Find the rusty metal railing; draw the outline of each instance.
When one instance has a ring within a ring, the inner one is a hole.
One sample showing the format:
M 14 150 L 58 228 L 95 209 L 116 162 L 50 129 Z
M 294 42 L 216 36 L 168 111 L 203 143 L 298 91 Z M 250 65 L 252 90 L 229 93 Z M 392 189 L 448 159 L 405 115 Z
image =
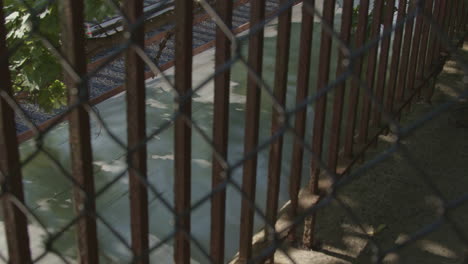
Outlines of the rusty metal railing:
M 376 144 L 378 136 L 390 132 L 401 138 L 429 119 L 443 112 L 452 102 L 435 110 L 404 129 L 399 121 L 419 97 L 429 102 L 434 92 L 433 83 L 448 58 L 454 58 L 467 71 L 468 65 L 457 53 L 467 34 L 468 4 L 463 0 L 379 0 L 341 1 L 341 25 L 336 25 L 337 0 L 325 0 L 319 9 L 316 1 L 272 0 L 243 1 L 250 9 L 248 34 L 237 37 L 233 22 L 233 0 L 206 1 L 175 0 L 175 78 L 173 82 L 145 51 L 144 9 L 143 0 L 107 1 L 120 13 L 127 36 L 122 46 L 95 69 L 87 69 L 84 26 L 84 0 L 48 1 L 48 5 L 59 4 L 61 20 L 61 47 L 57 47 L 36 27 L 31 31 L 61 64 L 68 93 L 68 106 L 64 113 L 69 121 L 69 139 L 72 169 L 69 173 L 42 145 L 44 137 L 63 120 L 57 120 L 45 129 L 39 129 L 12 96 L 12 86 L 8 58 L 18 47 L 6 45 L 4 1 L 0 0 L 0 159 L 3 219 L 9 255 L 0 258 L 7 263 L 36 263 L 49 253 L 55 254 L 65 263 L 71 262 L 51 246 L 68 229 L 75 228 L 77 233 L 77 261 L 81 263 L 99 263 L 98 222 L 109 229 L 133 254 L 132 263 L 149 263 L 151 252 L 174 239 L 174 263 L 190 263 L 191 248 L 196 247 L 210 263 L 222 263 L 231 257 L 225 255 L 226 227 L 226 190 L 229 185 L 241 195 L 238 263 L 274 263 L 274 254 L 287 241 L 295 241 L 305 247 L 315 249 L 317 239 L 314 231 L 318 210 L 329 205 L 342 186 L 353 181 L 354 177 L 388 157 L 388 152 L 380 153 L 369 162 L 360 164 L 368 150 Z M 21 168 L 38 153 L 45 153 L 73 184 L 74 219 L 62 229 L 54 233 L 47 231 L 44 253 L 32 257 L 28 235 L 28 221 L 39 221 L 34 211 L 25 204 Z M 90 119 L 96 120 L 118 145 L 126 150 L 131 219 L 131 239 L 129 244 L 100 214 L 95 205 L 96 199 L 127 174 L 123 173 L 97 190 L 95 184 Z M 125 85 L 127 109 L 127 141 L 123 142 L 105 123 L 99 113 L 92 106 L 89 96 L 89 80 L 105 65 L 123 55 L 125 60 Z M 174 128 L 174 176 L 174 200 L 174 206 L 159 194 L 159 190 L 148 179 L 148 143 L 173 124 Z M 216 25 L 215 68 L 198 86 L 192 84 L 194 8 L 197 4 Z M 246 87 L 244 146 L 242 158 L 232 163 L 228 156 L 231 67 L 237 63 L 247 68 Z M 145 73 L 148 69 L 163 80 L 175 94 L 175 113 L 155 131 L 147 131 Z M 195 132 L 201 136 L 212 150 L 212 189 L 200 201 L 191 201 L 192 177 L 192 136 Z M 155 195 L 174 216 L 176 226 L 170 236 L 150 248 L 148 237 L 150 227 L 148 198 Z M 192 117 L 192 101 L 195 94 L 214 79 L 212 136 L 208 135 Z M 274 82 L 271 88 L 263 78 L 264 27 L 274 19 L 278 19 Z M 204 248 L 191 234 L 191 212 L 211 200 L 210 247 Z M 289 168 L 289 225 L 277 227 L 281 173 L 285 155 L 293 156 Z M 269 150 L 267 197 L 265 211 L 255 202 L 259 151 Z M 21 162 L 15 126 L 15 117 L 28 124 L 38 150 Z M 259 141 L 261 95 L 272 101 L 271 132 L 267 141 Z M 291 43 L 292 11 L 297 4 L 301 4 L 300 43 Z M 288 86 L 291 48 L 299 50 L 297 87 Z M 259 246 L 254 245 L 254 221 L 256 217 L 264 223 L 266 238 Z M 316 48 L 319 53 L 316 83 L 311 80 L 312 54 Z M 316 21 L 321 23 L 320 47 L 312 46 Z M 401 247 L 397 246 L 388 250 L 378 249 L 375 260 L 380 263 L 384 257 Z M 304 156 L 311 157 L 306 163 L 310 168 L 309 183 L 303 186 Z M 288 89 L 295 89 L 295 107 L 286 107 Z M 414 235 L 414 239 L 436 230 L 439 225 L 429 225 Z M 457 207 L 468 201 L 466 192 L 463 199 L 444 204 L 445 209 Z M 286 153 L 284 146 L 285 134 L 293 137 L 292 150 Z M 242 180 L 240 184 L 231 178 L 232 171 L 242 168 Z M 241 55 L 241 43 L 248 39 L 248 56 Z M 40 14 L 25 1 L 21 1 L 33 16 Z M 309 118 L 312 125 L 311 144 L 306 137 Z M 327 110 L 328 98 L 333 93 L 331 112 Z M 467 91 L 461 91 L 456 98 L 467 98 Z M 266 7 L 275 4 L 275 11 L 268 13 Z M 308 106 L 313 106 L 313 116 L 308 116 Z M 337 60 L 336 72 L 332 72 L 333 60 Z M 467 247 L 466 235 L 459 234 Z M 330 135 L 325 133 L 330 120 Z M 450 214 L 444 214 L 443 219 L 450 220 Z M 302 226 L 304 230 L 302 237 L 298 233 Z M 398 141 L 391 151 L 398 149 Z

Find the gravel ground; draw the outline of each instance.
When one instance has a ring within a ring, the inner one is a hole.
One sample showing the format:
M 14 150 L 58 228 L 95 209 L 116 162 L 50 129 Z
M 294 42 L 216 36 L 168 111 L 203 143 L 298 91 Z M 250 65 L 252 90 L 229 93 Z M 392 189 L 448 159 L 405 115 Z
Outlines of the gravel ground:
M 90 95 L 92 99 L 102 94 L 124 84 L 124 76 L 125 64 L 123 58 L 118 58 L 110 63 L 91 78 L 89 83 L 90 89 Z M 194 26 L 193 31 L 193 48 L 199 47 L 215 39 L 215 22 L 208 20 Z M 37 105 L 31 104 L 21 104 L 21 106 L 31 121 L 38 125 L 63 112 L 66 108 L 57 109 L 49 113 L 42 111 Z M 248 3 L 239 6 L 234 9 L 233 22 L 233 27 L 235 28 L 249 21 L 250 4 Z M 158 65 L 162 65 L 174 59 L 174 38 L 172 37 L 167 43 L 167 47 L 164 49 Z M 149 57 L 154 58 L 158 51 L 159 47 L 159 43 L 153 43 L 145 48 Z M 24 121 L 20 117 L 16 117 L 17 122 L 16 126 L 18 134 L 25 132 L 28 128 Z M 91 61 L 95 61 L 115 53 L 118 47 L 116 47 L 105 51 L 95 56 Z M 151 31 L 146 34 L 146 39 L 160 33 L 166 31 L 174 25 L 168 25 Z M 278 6 L 279 0 L 267 0 L 267 13 L 275 10 Z M 147 0 L 153 2 L 158 0 Z
M 371 240 L 375 242 L 380 250 L 384 252 L 414 237 L 422 230 L 432 231 L 387 256 L 381 263 L 422 263 L 426 264 L 455 263 L 461 264 L 468 263 L 468 204 L 466 200 L 468 188 L 468 100 L 460 100 L 448 110 L 436 116 L 401 141 L 402 145 L 408 149 L 408 154 L 398 151 L 365 172 L 337 193 L 339 200 L 353 212 L 355 219 L 336 201 L 318 212 L 317 237 L 321 244 L 320 251 L 311 251 L 285 246 L 284 250 L 298 263 L 318 263 L 327 264 L 350 263 L 374 263 L 377 250 Z M 468 91 L 468 76 L 464 74 L 459 64 L 453 60 L 446 62 L 443 73 L 439 76 L 431 106 L 420 101 L 412 107 L 411 113 L 401 120 L 404 128 L 426 116 L 431 112 L 450 100 L 454 100 L 458 91 Z M 449 221 L 443 221 L 433 228 L 425 229 L 430 225 L 438 222 L 443 213 L 443 199 L 449 203 L 455 201 L 465 201 L 455 208 L 444 212 L 461 228 L 456 231 Z M 396 138 L 390 136 L 381 136 L 378 147 L 371 150 L 367 157 L 369 161 L 390 147 Z M 282 252 L 277 252 L 274 263 L 292 263 Z M 468 62 L 468 41 L 462 51 L 463 60 Z

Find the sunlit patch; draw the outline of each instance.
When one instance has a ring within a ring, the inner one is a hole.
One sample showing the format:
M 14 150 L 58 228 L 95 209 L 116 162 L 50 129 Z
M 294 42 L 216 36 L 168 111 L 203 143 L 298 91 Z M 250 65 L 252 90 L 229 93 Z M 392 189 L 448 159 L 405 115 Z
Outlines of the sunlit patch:
M 193 159 L 193 162 L 199 166 L 203 168 L 210 168 L 212 164 L 208 161 L 203 159 Z
M 411 238 L 406 234 L 399 234 L 396 239 L 395 242 L 395 244 L 402 244 L 409 240 Z
M 158 160 L 174 160 L 174 156 L 173 154 L 169 154 L 167 155 L 152 155 L 151 158 L 156 160 L 160 159 Z
M 448 61 L 444 66 L 443 71 L 450 74 L 456 74 L 461 75 L 465 73 L 460 69 L 458 68 L 457 63 L 456 61 Z
M 108 163 L 110 162 L 101 161 L 97 161 L 93 162 L 93 164 L 99 167 L 102 171 L 107 172 L 113 173 L 117 173 L 121 172 L 126 169 L 126 163 L 123 162 L 119 160 L 115 160 L 115 161 Z
M 148 105 L 150 107 L 161 109 L 166 109 L 168 108 L 167 105 L 157 100 L 151 98 L 146 100 L 146 105 Z
M 392 133 L 387 133 L 389 134 L 385 134 L 379 135 L 379 140 L 381 140 L 388 143 L 392 143 L 392 144 L 397 142 L 398 138 L 398 136 L 397 135 Z
M 51 208 L 51 203 L 50 205 L 51 198 L 44 198 L 46 199 L 41 199 L 37 201 L 36 202 L 37 206 L 38 204 L 38 210 L 43 211 L 49 211 Z
M 438 90 L 440 91 L 446 95 L 454 98 L 459 96 L 459 93 L 452 87 L 455 85 L 447 85 L 442 83 L 438 83 L 437 86 L 438 86 Z
M 45 245 L 44 241 L 47 237 L 47 234 L 44 229 L 36 225 L 28 225 L 28 230 L 31 254 L 33 259 L 43 254 L 45 250 Z M 6 236 L 3 223 L 0 223 L 0 236 L 2 237 L 0 240 L 0 254 L 5 257 L 8 258 L 8 253 L 6 241 Z M 65 263 L 58 257 L 54 253 L 49 253 L 44 256 L 36 263 L 59 264 Z M 65 256 L 63 257 L 70 263 L 74 263 L 69 257 Z M 56 230 L 48 228 L 48 232 L 52 232 Z
M 419 247 L 423 250 L 432 254 L 447 258 L 451 258 L 453 259 L 458 258 L 457 254 L 453 251 L 446 247 L 440 244 L 433 241 L 427 240 L 422 240 L 418 242 Z
M 340 194 L 340 197 L 341 201 L 345 203 L 346 205 L 351 207 L 354 208 L 358 207 L 359 205 L 354 198 L 347 196 L 349 195 L 344 194 Z
M 360 252 L 366 245 L 369 241 L 368 240 L 365 236 L 360 235 L 360 231 L 356 229 L 356 233 L 354 234 L 348 235 L 344 235 L 342 240 L 345 245 L 346 245 L 346 249 L 334 248 L 334 252 L 342 254 L 350 254 L 354 256 L 358 256 Z
M 444 208 L 444 202 L 438 197 L 434 195 L 430 195 L 425 197 L 425 203 L 427 204 L 436 211 L 439 215 L 443 214 Z

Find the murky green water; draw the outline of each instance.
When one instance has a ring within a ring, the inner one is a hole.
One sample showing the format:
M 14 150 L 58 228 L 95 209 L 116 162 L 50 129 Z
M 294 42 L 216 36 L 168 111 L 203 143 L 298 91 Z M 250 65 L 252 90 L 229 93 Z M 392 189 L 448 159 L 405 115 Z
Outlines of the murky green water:
M 46 226 L 49 232 L 54 233 L 66 226 L 74 217 L 71 200 L 71 183 L 44 153 L 37 153 L 23 168 L 26 203 Z M 148 145 L 148 179 L 168 203 L 173 205 L 173 128 L 172 126 L 156 136 Z M 92 141 L 94 158 L 96 190 L 100 189 L 126 170 L 125 159 L 125 150 L 115 143 L 102 127 L 93 120 L 92 125 Z M 116 230 L 126 242 L 130 244 L 130 215 L 128 193 L 128 179 L 126 174 L 96 199 L 99 215 Z M 232 69 L 232 90 L 229 123 L 229 160 L 233 163 L 243 157 L 244 122 L 245 115 L 244 104 L 246 89 L 245 82 L 247 74 L 244 66 L 238 63 Z M 211 191 L 211 152 L 209 146 L 195 130 L 193 134 L 192 187 L 192 200 L 194 204 Z M 154 131 L 170 118 L 174 111 L 173 96 L 158 78 L 147 82 L 147 119 L 148 133 Z M 226 260 L 231 259 L 238 247 L 241 198 L 235 188 L 230 185 L 227 189 L 226 214 Z M 126 139 L 125 94 L 110 99 L 96 106 L 96 110 L 102 117 L 112 133 L 125 143 Z M 98 219 L 99 244 L 103 262 L 112 263 L 129 263 L 131 254 L 124 244 Z M 150 198 L 150 239 L 152 243 L 165 238 L 172 233 L 174 229 L 172 213 L 151 193 Z M 68 140 L 68 125 L 64 122 L 45 136 L 44 147 L 66 170 L 70 172 L 70 160 Z M 210 202 L 208 201 L 192 212 L 192 235 L 207 251 L 209 247 L 210 209 Z M 211 137 L 213 106 L 209 97 L 213 95 L 210 87 L 195 98 L 193 119 Z M 291 56 L 287 100 L 288 107 L 294 107 L 296 80 L 300 25 L 294 22 L 291 43 Z M 266 201 L 268 157 L 268 149 L 259 153 L 256 205 L 264 211 Z M 274 76 L 276 38 L 272 36 L 265 39 L 263 76 L 268 84 L 272 85 Z M 280 205 L 288 200 L 289 165 L 291 157 L 291 135 L 285 137 L 284 158 L 281 179 Z M 75 258 L 75 229 L 71 227 L 53 243 L 53 247 L 71 259 Z M 267 140 L 270 134 L 272 100 L 264 93 L 262 93 L 260 142 Z M 320 35 L 319 24 L 315 25 L 313 49 L 310 94 L 315 90 Z M 172 258 L 171 247 L 166 247 L 151 256 L 158 263 L 168 262 Z M 33 140 L 21 144 L 21 154 L 24 161 L 37 150 Z M 194 260 L 203 263 L 208 261 L 192 242 L 192 256 Z M 313 116 L 313 107 L 308 107 L 308 140 L 312 139 L 310 126 Z M 242 166 L 233 171 L 232 177 L 237 183 L 241 184 Z M 38 241 L 46 238 L 45 233 L 40 230 L 31 236 Z M 257 215 L 255 223 L 255 230 L 259 230 L 264 223 Z M 304 180 L 307 180 L 309 155 L 305 159 Z M 203 79 L 203 70 L 200 74 L 195 67 L 194 78 Z M 213 62 L 213 53 L 206 55 Z M 335 72 L 334 62 L 331 71 L 333 77 Z M 37 223 L 31 221 L 32 226 L 37 227 Z M 329 108 L 332 100 L 329 95 Z M 246 47 L 242 51 L 246 56 Z

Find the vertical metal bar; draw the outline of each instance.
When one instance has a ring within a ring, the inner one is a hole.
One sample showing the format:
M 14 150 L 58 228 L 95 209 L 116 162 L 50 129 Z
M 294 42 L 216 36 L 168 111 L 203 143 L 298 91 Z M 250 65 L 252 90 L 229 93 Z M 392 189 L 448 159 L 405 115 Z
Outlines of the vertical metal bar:
M 180 264 L 186 264 L 190 263 L 190 218 L 191 188 L 191 140 L 192 132 L 188 122 L 183 119 L 187 118 L 191 118 L 192 106 L 191 98 L 183 101 L 179 100 L 180 97 L 191 91 L 192 87 L 192 59 L 193 1 L 181 0 L 175 0 L 175 14 L 177 18 L 175 40 L 175 87 L 178 93 L 178 110 L 182 115 L 175 122 L 175 179 L 174 190 L 176 218 L 176 229 L 174 252 L 175 263 Z
M 90 137 L 90 125 L 89 116 L 84 106 L 78 105 L 75 109 L 71 111 L 69 118 L 69 126 L 72 168 L 72 174 L 76 181 L 83 188 L 83 192 L 78 186 L 74 186 L 74 203 L 75 211 L 80 214 L 83 209 L 87 212 L 78 222 L 78 246 L 80 263 L 99 263 L 96 223 L 95 219 L 93 215 L 95 211 L 93 168 L 92 164 L 93 158 Z M 64 55 L 79 76 L 84 76 L 86 73 L 85 36 L 83 27 L 84 21 L 84 1 L 74 0 L 65 0 L 59 2 L 61 6 L 62 30 L 62 46 Z M 89 98 L 87 83 L 82 81 L 75 80 L 69 72 L 64 71 L 64 82 L 69 91 L 69 105 L 75 105 L 81 103 L 87 103 Z
M 462 17 L 460 19 L 461 27 L 461 31 L 462 31 L 464 35 L 465 30 L 466 32 L 467 24 L 467 17 L 468 3 L 465 1 L 463 1 L 462 12 Z
M 395 101 L 397 105 L 397 109 L 403 103 L 406 89 L 409 63 L 409 60 L 413 35 L 414 17 L 406 21 L 405 28 L 403 46 L 401 56 L 401 62 L 399 66 L 398 78 L 395 95 Z M 412 14 L 415 10 L 415 0 L 409 2 L 408 10 L 408 14 Z
M 317 158 L 321 158 L 322 154 L 324 135 L 326 107 L 327 105 L 327 94 L 324 94 L 315 101 L 314 118 L 312 141 L 312 151 L 316 156 Z M 330 74 L 330 62 L 332 39 L 332 35 L 324 29 L 322 29 L 322 34 L 320 42 L 320 51 L 319 64 L 317 83 L 317 93 L 326 87 Z M 333 23 L 335 12 L 335 4 L 336 0 L 331 0 L 327 1 L 324 1 L 323 8 L 323 18 L 322 23 L 333 27 Z M 314 192 L 317 190 L 318 176 L 320 172 L 320 167 L 314 158 L 311 162 L 311 178 L 309 187 Z
M 322 155 L 324 136 L 324 132 L 326 113 L 327 94 L 324 94 L 316 100 L 314 111 L 313 127 L 312 150 L 316 158 L 320 159 Z M 328 85 L 330 71 L 330 66 L 332 43 L 332 36 L 326 29 L 322 29 L 318 71 L 317 88 L 317 94 Z M 322 24 L 327 24 L 333 28 L 335 5 L 336 0 L 330 0 L 325 2 L 324 0 Z M 311 164 L 311 178 L 309 187 L 313 192 L 317 191 L 318 179 L 320 168 L 316 159 L 312 159 Z
M 466 15 L 467 15 L 468 3 L 465 1 L 463 1 L 462 10 L 462 15 L 460 19 L 461 27 L 461 31 L 464 32 L 465 32 L 467 24 L 467 20 Z
M 290 8 L 278 17 L 278 31 L 276 53 L 275 78 L 274 85 L 274 95 L 279 104 L 283 107 L 285 106 L 288 77 L 289 56 L 291 29 L 292 8 Z M 274 227 L 277 217 L 281 170 L 282 161 L 283 137 L 281 136 L 271 144 L 269 156 L 268 182 L 266 216 L 266 220 Z M 272 120 L 271 131 L 272 135 L 278 132 L 284 125 L 283 117 L 276 107 L 272 108 Z M 266 233 L 269 240 L 272 241 L 275 230 L 270 230 L 267 226 Z M 274 252 L 269 259 L 269 263 L 274 263 Z M 279 6 L 287 4 L 288 0 L 281 0 Z
M 228 143 L 229 115 L 230 73 L 230 68 L 215 76 L 214 106 L 213 131 L 213 138 L 214 146 L 218 153 L 225 159 L 227 159 Z M 211 201 L 211 257 L 215 263 L 224 263 L 225 238 L 225 210 L 226 190 L 222 190 L 212 196 Z M 218 69 L 230 60 L 231 56 L 231 42 L 218 25 L 216 32 L 216 43 L 215 68 Z M 227 26 L 231 29 L 232 25 L 233 1 L 229 0 L 218 0 L 216 6 L 218 14 Z M 213 161 L 212 174 L 212 187 L 215 188 L 225 180 L 224 173 L 224 168 L 217 158 L 213 154 L 212 163 Z
M 459 10 L 460 14 L 459 13 L 458 29 L 462 35 L 463 33 L 464 35 L 464 20 L 465 10 L 464 12 L 467 3 L 465 2 L 467 1 L 462 0 L 460 6 Z
M 376 44 L 369 50 L 369 54 L 367 64 L 367 73 L 366 80 L 368 91 L 365 92 L 365 96 L 363 98 L 363 103 L 361 112 L 362 116 L 360 121 L 360 125 L 358 137 L 358 143 L 366 143 L 368 138 L 369 123 L 370 115 L 370 110 L 372 101 L 368 94 L 370 92 L 371 92 L 374 85 L 378 50 L 378 45 Z M 374 3 L 373 15 L 373 19 L 371 29 L 371 39 L 379 38 L 381 20 L 384 0 L 376 0 Z
M 357 113 L 359 101 L 359 97 L 360 83 L 358 79 L 362 77 L 363 57 L 357 57 L 353 63 L 354 68 L 353 72 L 354 76 L 351 82 L 351 86 L 349 98 L 349 103 L 347 113 L 347 121 L 345 131 L 344 153 L 344 157 L 348 159 L 352 158 L 354 145 L 354 138 L 357 119 Z M 368 19 L 369 4 L 369 0 L 360 0 L 359 9 L 359 13 L 356 36 L 355 48 L 359 48 L 363 46 L 366 39 Z
M 464 7 L 463 11 L 462 24 L 463 26 L 462 29 L 464 33 L 467 29 L 468 23 L 468 3 L 464 2 Z
M 456 20 L 457 2 L 458 2 L 457 0 L 453 0 L 449 18 L 450 20 L 449 34 L 452 45 L 455 41 L 455 36 L 456 36 L 455 32 L 456 26 L 455 28 Z
M 440 7 L 438 22 L 439 28 L 443 33 L 445 30 L 448 5 L 448 1 L 446 0 L 440 0 L 441 4 L 441 9 Z M 443 37 L 441 33 L 437 32 L 436 34 L 437 36 L 437 40 L 435 50 L 434 56 L 437 57 L 434 59 L 439 59 L 443 50 L 443 46 L 441 38 Z
M 14 113 L 5 100 L 0 96 L 0 181 L 3 191 L 15 197 L 22 203 L 24 200 L 20 162 L 15 126 Z M 31 255 L 29 245 L 29 239 L 27 227 L 27 217 L 9 200 L 8 196 L 4 196 L 1 202 L 7 243 L 8 247 L 9 263 L 31 263 Z M 6 93 L 8 96 L 12 96 L 12 85 L 7 56 L 8 52 L 6 44 L 6 32 L 3 8 L 3 1 L 0 0 L 0 56 L 5 59 L 0 62 L 0 80 L 2 80 L 1 91 Z
M 452 28 L 453 26 L 452 32 L 453 36 L 453 40 L 456 41 L 458 30 L 458 26 L 457 28 L 458 23 L 459 5 L 460 1 L 458 0 L 454 0 L 453 16 L 452 21 Z
M 336 86 L 333 101 L 333 112 L 330 136 L 330 141 L 328 155 L 328 165 L 330 170 L 336 171 L 337 167 L 342 121 L 346 83 L 344 82 Z M 350 47 L 353 9 L 353 0 L 343 0 L 342 19 L 340 37 L 341 41 Z M 345 73 L 347 67 L 344 63 L 348 60 L 340 48 L 339 53 L 336 74 L 337 78 Z
M 314 0 L 310 0 L 305 2 L 302 8 L 302 18 L 299 48 L 299 56 L 297 82 L 296 101 L 297 106 L 307 98 L 309 86 L 311 59 L 312 43 L 313 37 L 314 15 L 307 11 L 305 6 L 306 2 L 309 6 L 314 6 L 315 2 Z M 303 157 L 304 151 L 302 143 L 305 139 L 305 134 L 307 110 L 306 107 L 296 113 L 294 129 L 296 136 L 294 139 L 291 164 L 290 186 L 291 214 L 293 218 L 297 216 L 298 204 L 298 197 L 300 188 L 303 165 Z M 292 228 L 290 232 L 290 237 L 295 240 L 295 228 Z
M 452 0 L 450 6 L 449 13 L 450 11 L 449 22 L 449 30 L 448 28 L 449 36 L 449 40 L 450 40 L 452 44 L 455 38 L 455 26 L 454 26 L 456 19 L 456 14 L 457 0 Z
M 434 30 L 433 35 L 434 39 L 432 40 L 436 46 L 433 48 L 434 52 L 432 54 L 432 60 L 431 58 L 432 63 L 431 63 L 433 67 L 437 67 L 440 61 L 441 54 L 442 50 L 441 35 L 437 30 Z M 444 24 L 446 12 L 447 5 L 447 1 L 445 0 L 439 0 L 435 2 L 438 3 L 438 8 L 435 9 L 438 13 L 436 21 L 437 25 L 440 30 L 444 30 Z M 428 88 L 428 92 L 426 100 L 430 102 L 435 90 L 435 79 L 432 85 L 431 83 L 429 90 Z M 433 49 L 429 49 L 430 52 Z M 436 70 L 435 68 L 433 69 Z
M 377 105 L 383 106 L 384 100 L 385 86 L 387 78 L 387 71 L 391 39 L 391 34 L 381 40 L 380 56 L 378 70 L 377 81 L 375 90 L 375 94 L 376 102 L 373 103 L 374 107 L 372 115 L 371 122 L 374 127 L 380 127 L 382 114 L 380 110 Z M 392 30 L 395 4 L 395 0 L 387 0 L 385 3 L 384 31 L 388 31 Z
M 398 72 L 402 47 L 403 33 L 403 27 L 399 27 L 401 28 L 396 29 L 393 44 L 392 55 L 390 69 L 390 73 L 389 77 L 388 86 L 387 99 L 385 103 L 385 111 L 390 114 L 393 114 L 393 109 L 394 99 L 397 81 L 398 76 Z M 401 23 L 404 19 L 406 15 L 407 0 L 399 0 L 398 5 L 398 12 L 396 24 Z
M 253 220 L 254 222 L 254 208 L 251 207 L 250 202 L 255 201 L 256 176 L 257 166 L 257 156 L 256 154 L 245 161 L 243 168 L 243 172 L 242 189 L 245 195 L 242 199 L 242 203 L 240 225 L 240 242 L 239 261 L 245 262 L 251 258 L 252 254 Z M 246 120 L 245 129 L 244 154 L 253 152 L 258 145 L 259 115 L 260 109 L 261 89 L 254 77 L 249 74 L 247 78 Z M 255 74 L 261 76 L 262 71 L 263 51 L 264 34 L 263 29 L 251 35 L 249 39 L 249 45 L 248 64 Z M 251 1 L 250 25 L 253 26 L 262 22 L 265 17 L 265 4 L 266 0 Z
M 463 15 L 461 19 L 462 21 L 461 20 L 462 26 L 462 31 L 465 32 L 467 24 L 467 16 L 468 6 L 468 2 L 467 4 L 464 0 L 463 9 Z
M 428 34 L 429 35 L 427 51 L 427 58 L 425 62 L 423 75 L 428 76 L 431 72 L 431 71 L 435 70 L 434 65 L 435 49 L 437 40 L 436 35 L 435 26 L 432 26 L 430 21 L 426 21 L 430 27 Z M 440 12 L 441 4 L 441 0 L 436 0 L 434 4 L 434 8 L 430 12 L 432 18 L 435 23 L 438 23 Z M 423 87 L 421 90 L 425 89 L 425 94 L 424 95 L 426 101 L 429 101 L 430 99 L 429 95 L 433 85 L 429 83 L 426 88 Z
M 127 107 L 129 168 L 129 172 L 131 223 L 131 228 L 132 248 L 134 256 L 138 258 L 137 264 L 149 263 L 149 255 L 148 250 L 149 246 L 148 235 L 149 231 L 148 222 L 148 198 L 147 189 L 141 178 L 147 179 L 147 149 L 146 145 L 140 146 L 136 149 L 133 149 L 146 138 L 146 121 L 145 98 L 144 63 L 134 49 L 130 48 L 126 50 L 126 75 Z M 133 45 L 144 48 L 144 30 L 143 25 L 136 27 L 131 26 L 143 15 L 143 0 L 134 0 L 136 1 L 125 0 L 123 11 L 126 14 L 130 24 L 128 29 L 130 32 L 130 37 Z
M 443 23 L 445 12 L 446 1 L 444 0 L 437 0 L 435 4 L 438 4 L 438 14 L 436 20 L 437 27 L 434 27 L 433 35 L 435 43 L 434 44 L 434 51 L 432 54 L 432 62 L 435 63 L 439 55 L 440 51 L 441 44 L 440 40 L 441 36 L 438 31 L 439 30 L 443 30 Z
M 311 175 L 308 189 L 314 194 L 318 194 L 318 184 L 320 172 L 320 167 L 317 159 L 321 159 L 323 150 L 324 132 L 326 113 L 327 94 L 324 94 L 316 100 L 314 111 L 313 127 L 312 146 L 312 151 L 315 158 L 311 160 Z M 322 27 L 320 54 L 319 57 L 319 63 L 317 85 L 317 94 L 328 85 L 330 71 L 330 64 L 332 44 L 332 35 L 323 28 Z M 317 215 L 313 213 L 305 222 L 304 227 L 303 242 L 306 247 L 312 248 L 314 241 L 314 236 L 315 224 Z M 324 1 L 322 23 L 332 27 L 334 22 L 335 0 L 331 0 L 327 1 Z
M 464 31 L 463 33 L 462 26 L 463 26 L 461 22 L 463 19 L 463 9 L 466 1 L 464 0 L 459 0 L 458 8 L 457 11 L 458 11 L 457 16 L 457 29 L 458 35 L 459 37 L 463 36 Z
M 430 21 L 426 18 L 423 17 L 422 35 L 419 50 L 418 63 L 418 67 L 416 77 L 416 85 L 418 85 L 424 81 L 427 67 L 426 64 L 426 55 L 428 46 L 428 42 L 430 29 Z M 424 15 L 428 15 L 432 14 L 433 6 L 433 0 L 426 0 L 424 8 Z M 418 91 L 418 98 L 421 94 L 421 88 Z
M 450 25 L 452 14 L 451 9 L 452 11 L 453 5 L 453 1 L 449 0 L 447 0 L 445 16 L 444 22 L 444 26 L 443 30 L 446 35 L 448 39 L 448 43 L 451 43 L 450 39 Z M 445 52 L 446 52 L 448 47 L 444 47 L 441 49 Z
M 407 88 L 409 91 L 413 91 L 415 87 L 416 79 L 416 74 L 418 71 L 417 66 L 418 68 L 418 58 L 421 41 L 422 32 L 422 28 L 424 20 L 422 13 L 424 9 L 423 2 L 418 0 L 417 5 L 417 10 L 418 14 L 416 18 L 416 23 L 414 29 L 414 34 L 410 58 L 408 71 Z M 407 108 L 410 109 L 411 105 L 411 101 Z

